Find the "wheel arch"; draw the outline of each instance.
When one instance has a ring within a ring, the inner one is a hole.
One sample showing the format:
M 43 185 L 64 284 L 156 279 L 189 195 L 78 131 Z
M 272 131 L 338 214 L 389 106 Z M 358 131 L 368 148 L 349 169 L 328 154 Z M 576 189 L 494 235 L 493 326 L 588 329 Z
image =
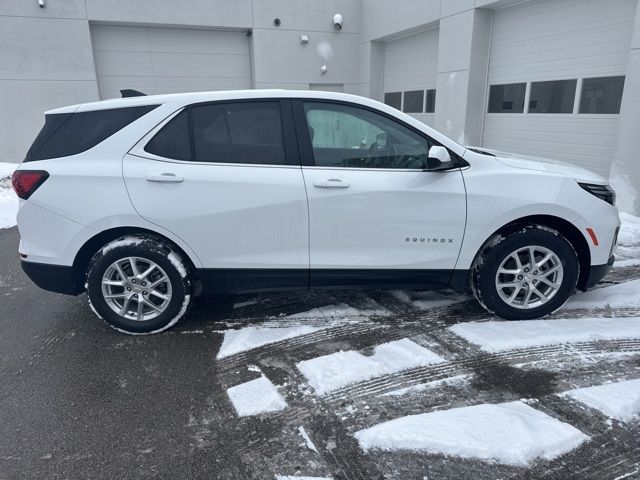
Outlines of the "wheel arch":
M 197 286 L 202 280 L 198 275 L 198 271 L 193 261 L 186 251 L 174 241 L 164 235 L 154 231 L 140 227 L 128 226 L 104 230 L 87 240 L 78 251 L 74 259 L 72 270 L 75 285 L 79 286 L 84 291 L 87 270 L 90 262 L 95 253 L 109 242 L 125 235 L 142 234 L 158 238 L 169 245 L 178 252 L 186 263 L 192 278 L 192 284 Z
M 581 290 L 585 290 L 588 279 L 591 263 L 591 253 L 587 241 L 578 228 L 570 222 L 562 218 L 551 215 L 531 215 L 516 219 L 504 225 L 491 234 L 487 240 L 482 245 L 476 254 L 474 260 L 474 264 L 479 256 L 486 246 L 496 235 L 512 233 L 525 226 L 540 225 L 556 230 L 570 242 L 577 254 L 579 265 L 579 274 L 577 284 L 577 288 Z

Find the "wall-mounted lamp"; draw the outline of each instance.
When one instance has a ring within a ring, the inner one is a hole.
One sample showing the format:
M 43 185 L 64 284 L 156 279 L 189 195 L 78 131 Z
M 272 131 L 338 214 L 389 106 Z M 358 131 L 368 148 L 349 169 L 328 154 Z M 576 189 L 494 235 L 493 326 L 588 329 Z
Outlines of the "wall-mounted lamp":
M 45 8 L 46 6 L 46 0 L 38 0 L 38 4 L 40 8 Z
M 321 68 L 321 74 L 323 74 L 323 75 L 327 73 L 328 69 L 326 65 L 323 65 Z
M 300 44 L 302 45 L 306 45 L 309 43 L 309 39 L 308 35 L 304 34 L 301 34 L 300 37 Z
M 336 13 L 333 17 L 333 21 L 334 27 L 337 30 L 341 30 L 343 26 L 343 17 L 340 13 Z

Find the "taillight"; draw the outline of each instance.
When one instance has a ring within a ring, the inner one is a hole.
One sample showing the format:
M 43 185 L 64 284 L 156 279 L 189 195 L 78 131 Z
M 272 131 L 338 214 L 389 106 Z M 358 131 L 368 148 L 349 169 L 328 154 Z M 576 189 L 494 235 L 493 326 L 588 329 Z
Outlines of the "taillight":
M 12 182 L 13 188 L 17 195 L 22 199 L 27 199 L 46 181 L 49 176 L 48 172 L 41 170 L 15 170 L 12 176 Z

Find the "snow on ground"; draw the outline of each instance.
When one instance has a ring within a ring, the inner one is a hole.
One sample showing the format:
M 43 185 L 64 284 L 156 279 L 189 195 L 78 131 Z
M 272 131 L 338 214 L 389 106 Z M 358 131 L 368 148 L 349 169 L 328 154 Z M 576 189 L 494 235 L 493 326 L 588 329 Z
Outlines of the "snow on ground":
M 495 461 L 509 465 L 526 466 L 539 457 L 551 460 L 576 448 L 589 438 L 579 430 L 519 401 L 500 404 L 484 404 L 403 417 L 356 432 L 355 436 L 364 451 L 376 449 L 425 451 L 431 453 Z
M 278 328 L 258 327 L 247 327 L 237 330 L 227 330 L 224 334 L 224 341 L 216 357 L 219 359 L 250 350 L 266 345 L 303 335 L 310 334 L 330 327 L 316 327 L 300 325 L 298 326 Z
M 363 309 L 357 309 L 345 304 L 339 304 L 337 305 L 330 305 L 286 316 L 287 319 L 333 319 L 337 320 L 350 319 L 357 316 L 358 318 L 378 315 L 385 315 L 389 313 L 386 309 L 381 308 Z
M 607 307 L 616 308 L 640 308 L 640 279 L 626 282 L 577 294 L 570 298 L 564 308 L 575 309 L 591 309 Z
M 303 426 L 300 426 L 298 429 L 300 435 L 301 435 L 305 442 L 306 447 L 315 452 L 318 453 L 318 451 L 315 445 L 311 439 Z
M 432 381 L 403 388 L 384 393 L 380 395 L 381 397 L 390 396 L 402 396 L 408 394 L 423 392 L 443 386 L 456 385 L 463 385 L 469 382 L 473 375 L 467 374 L 460 375 Z
M 618 238 L 618 245 L 615 252 L 616 258 L 616 263 L 613 265 L 621 266 L 622 262 L 635 259 L 636 260 L 640 259 L 640 217 L 635 216 L 628 213 L 620 213 L 620 218 L 622 223 Z
M 628 422 L 636 418 L 640 413 L 640 379 L 634 379 L 584 388 L 579 388 L 562 393 L 561 396 L 568 396 L 580 402 L 601 412 L 611 418 L 619 420 L 623 422 Z
M 348 385 L 382 375 L 394 373 L 408 369 L 426 365 L 445 362 L 444 358 L 406 338 L 376 346 L 372 356 L 366 356 L 356 351 L 343 351 L 299 362 L 296 367 L 306 378 L 317 394 L 321 395 Z
M 9 228 L 16 225 L 16 216 L 19 204 L 19 200 L 12 188 L 10 178 L 13 172 L 18 165 L 13 163 L 0 162 L 0 228 Z
M 640 318 L 636 317 L 626 318 L 590 318 L 546 320 L 534 320 L 513 322 L 503 321 L 472 322 L 456 324 L 449 329 L 464 339 L 481 347 L 484 351 L 492 353 L 514 349 L 538 346 L 600 340 L 613 340 L 631 338 L 640 338 Z
M 282 410 L 287 407 L 287 403 L 267 377 L 263 375 L 259 378 L 227 389 L 227 393 L 235 409 L 239 416 L 248 416 L 262 413 Z
M 405 303 L 410 304 L 421 310 L 425 310 L 433 308 L 445 307 L 467 299 L 467 297 L 460 295 L 449 295 L 434 291 L 414 292 L 410 292 L 402 290 L 395 290 L 390 293 L 399 300 Z
M 319 477 L 297 476 L 299 475 L 290 476 L 276 475 L 274 480 L 332 480 L 332 478 L 330 477 Z

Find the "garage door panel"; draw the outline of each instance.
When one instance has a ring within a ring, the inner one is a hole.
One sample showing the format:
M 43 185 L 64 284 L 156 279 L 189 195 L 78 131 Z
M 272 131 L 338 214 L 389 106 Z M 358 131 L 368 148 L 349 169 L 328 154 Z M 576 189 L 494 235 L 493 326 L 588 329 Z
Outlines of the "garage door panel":
M 251 88 L 251 75 L 248 39 L 243 31 L 233 31 L 137 26 L 91 25 L 96 67 L 101 98 L 120 97 L 119 90 L 126 88 L 133 88 L 150 94 Z
M 184 75 L 187 71 L 189 76 L 195 75 L 198 76 L 249 76 L 250 72 L 246 56 L 240 55 L 210 54 L 176 53 L 157 53 L 153 52 L 151 57 L 153 66 L 153 71 L 155 75 Z
M 120 76 L 133 75 L 145 75 L 153 71 L 153 63 L 152 58 L 147 52 L 116 51 L 94 51 L 94 59 L 97 65 L 100 65 L 100 72 L 109 72 L 109 75 L 116 75 Z
M 625 75 L 637 0 L 616 0 L 614 4 L 599 0 L 539 0 L 495 11 L 493 17 L 488 76 L 488 86 L 512 83 L 528 83 L 549 80 L 574 79 Z M 511 152 L 545 156 L 572 162 L 607 176 L 616 143 L 618 115 L 578 114 L 542 114 L 525 112 L 520 114 L 508 113 L 485 113 L 482 145 Z M 575 98 L 564 100 L 576 103 Z M 581 95 L 578 87 L 575 95 Z
M 155 52 L 200 53 L 213 53 L 247 55 L 248 38 L 244 32 L 235 32 L 204 30 L 194 29 L 190 30 L 182 29 L 165 29 L 149 28 L 149 35 L 151 50 Z
M 91 25 L 91 33 L 94 51 L 108 50 L 123 51 L 130 51 L 136 49 L 140 51 L 149 51 L 151 47 L 149 36 L 149 32 L 147 28 L 139 27 L 108 25 Z

